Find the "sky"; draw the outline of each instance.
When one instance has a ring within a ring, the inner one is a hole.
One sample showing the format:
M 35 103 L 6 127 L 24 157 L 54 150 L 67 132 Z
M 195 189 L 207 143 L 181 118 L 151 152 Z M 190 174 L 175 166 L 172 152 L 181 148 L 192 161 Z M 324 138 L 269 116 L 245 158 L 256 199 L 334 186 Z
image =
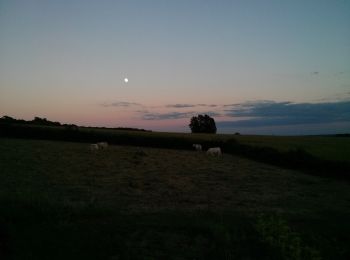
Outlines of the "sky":
M 254 0 L 245 1 L 211 0 L 117 0 L 113 1 L 65 0 L 60 1 L 42 0 L 0 0 L 0 114 L 28 120 L 38 116 L 54 121 L 89 126 L 124 127 L 137 127 L 156 131 L 179 132 L 190 132 L 188 125 L 192 116 L 206 113 L 215 119 L 219 133 L 273 134 L 278 135 L 325 134 L 350 132 L 350 1 L 344 0 Z M 130 79 L 126 84 L 124 78 Z

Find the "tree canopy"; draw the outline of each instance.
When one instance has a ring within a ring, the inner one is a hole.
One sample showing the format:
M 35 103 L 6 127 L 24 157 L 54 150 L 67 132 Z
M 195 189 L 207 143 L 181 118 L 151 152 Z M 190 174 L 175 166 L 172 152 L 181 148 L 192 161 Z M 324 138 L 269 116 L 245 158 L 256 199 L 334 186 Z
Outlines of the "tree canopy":
M 194 133 L 216 133 L 217 129 L 216 127 L 215 120 L 211 117 L 205 114 L 206 115 L 200 115 L 192 117 L 189 126 L 193 134 Z

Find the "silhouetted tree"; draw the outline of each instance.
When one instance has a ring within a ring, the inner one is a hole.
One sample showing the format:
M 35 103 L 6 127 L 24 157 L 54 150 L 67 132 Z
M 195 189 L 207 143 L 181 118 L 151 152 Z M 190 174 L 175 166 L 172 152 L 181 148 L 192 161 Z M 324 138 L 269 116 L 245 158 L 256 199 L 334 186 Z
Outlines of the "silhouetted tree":
M 45 118 L 35 117 L 34 120 L 31 121 L 31 123 L 38 125 L 53 126 L 59 126 L 62 125 L 58 122 L 54 122 L 50 121 Z
M 2 122 L 16 122 L 16 119 L 13 118 L 9 116 L 3 116 L 1 119 Z
M 190 122 L 189 126 L 193 134 L 194 133 L 216 133 L 217 130 L 216 125 L 214 119 L 207 115 L 198 115 L 196 118 L 196 116 L 191 118 L 191 122 Z
M 16 119 L 9 116 L 2 116 L 4 117 L 0 118 L 0 122 L 3 123 L 26 123 L 26 121 L 22 119 Z

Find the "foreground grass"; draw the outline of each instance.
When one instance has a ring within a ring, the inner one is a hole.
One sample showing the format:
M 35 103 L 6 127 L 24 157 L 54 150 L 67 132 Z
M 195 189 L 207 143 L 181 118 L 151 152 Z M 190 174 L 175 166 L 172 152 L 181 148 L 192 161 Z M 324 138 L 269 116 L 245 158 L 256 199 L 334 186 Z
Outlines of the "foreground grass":
M 312 176 L 255 162 L 226 154 L 221 158 L 207 157 L 204 153 L 123 146 L 111 146 L 108 150 L 95 153 L 90 152 L 87 144 L 9 139 L 0 139 L 0 251 L 3 255 L 13 259 L 56 259 L 82 257 L 92 259 L 286 259 L 306 259 L 322 257 L 328 259 L 345 259 L 350 256 L 347 242 L 349 238 L 350 196 L 349 184 L 334 180 Z

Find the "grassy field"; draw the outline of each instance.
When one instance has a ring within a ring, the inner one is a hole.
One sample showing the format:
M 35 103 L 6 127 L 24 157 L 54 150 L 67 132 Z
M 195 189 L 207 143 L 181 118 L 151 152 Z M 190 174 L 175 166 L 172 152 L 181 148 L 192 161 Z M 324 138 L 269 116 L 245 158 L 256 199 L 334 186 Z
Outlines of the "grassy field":
M 214 135 L 210 134 L 189 134 L 179 133 L 145 132 L 119 131 L 104 129 L 96 129 L 92 131 L 118 136 L 122 136 L 126 138 L 130 137 L 139 136 L 146 139 L 154 137 L 167 139 L 171 138 L 186 139 L 190 139 L 194 142 L 200 143 L 214 141 L 226 141 L 233 138 L 243 144 L 258 146 L 263 146 L 275 148 L 281 151 L 287 151 L 293 149 L 302 149 L 317 157 L 328 160 L 341 161 L 346 161 L 350 162 L 350 137 L 322 136 L 264 136 L 244 135 L 222 134 L 218 134 Z M 91 131 L 91 129 L 87 128 L 81 131 Z
M 328 160 L 341 161 L 346 161 L 350 162 L 350 137 L 320 136 L 245 136 L 234 136 L 238 141 L 244 144 L 259 146 L 266 146 L 275 148 L 284 151 L 291 149 L 301 148 L 313 155 L 320 158 Z
M 349 259 L 350 220 L 350 185 L 341 181 L 307 175 L 299 172 L 283 169 L 226 154 L 220 158 L 210 157 L 198 152 L 124 146 L 110 146 L 106 151 L 90 152 L 87 144 L 79 143 L 10 139 L 0 138 L 0 257 L 11 259 L 242 259 Z
M 350 137 L 322 136 L 263 136 L 243 135 L 221 134 L 200 134 L 178 133 L 150 132 L 120 130 L 85 127 L 80 128 L 76 131 L 66 127 L 10 124 L 0 124 L 0 137 L 14 137 L 32 139 L 39 139 L 82 142 L 96 142 L 100 140 L 105 140 L 111 143 L 123 145 L 141 145 L 151 147 L 183 149 L 191 149 L 192 143 L 202 143 L 205 147 L 209 145 L 225 145 L 225 142 L 233 139 L 244 145 L 248 145 L 254 147 L 270 147 L 282 152 L 286 152 L 297 149 L 301 149 L 314 156 L 323 160 L 342 162 L 350 162 Z

